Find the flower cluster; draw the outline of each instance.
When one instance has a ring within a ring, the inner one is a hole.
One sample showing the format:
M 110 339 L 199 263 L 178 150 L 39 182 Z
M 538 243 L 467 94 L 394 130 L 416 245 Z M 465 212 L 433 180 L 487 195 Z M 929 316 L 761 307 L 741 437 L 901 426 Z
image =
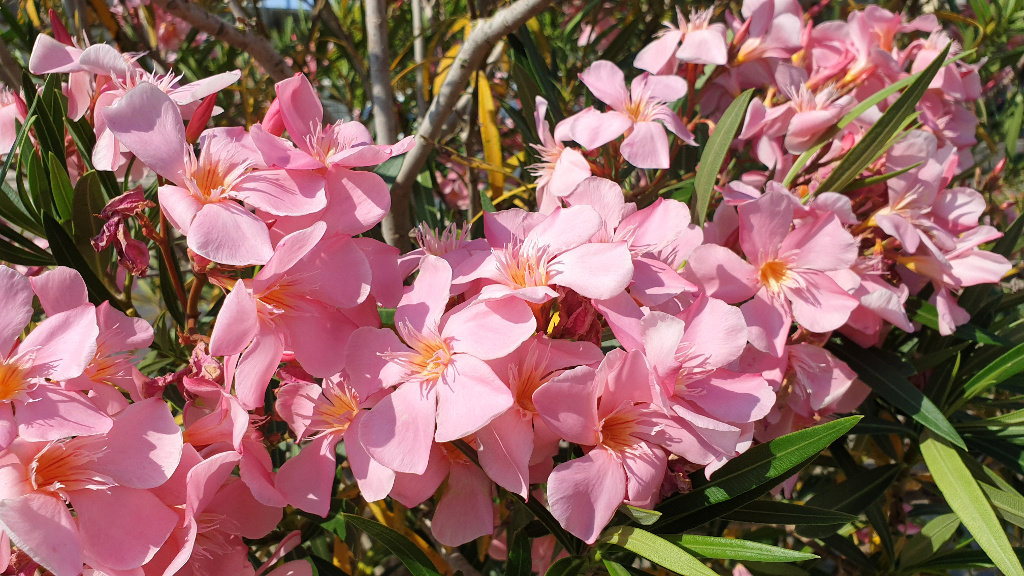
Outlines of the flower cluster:
M 67 73 L 68 115 L 90 120 L 97 137 L 90 165 L 125 175 L 129 166 L 157 174 L 159 210 L 186 243 L 194 271 L 224 295 L 209 337 L 191 333 L 191 362 L 179 372 L 149 379 L 136 368 L 136 353 L 153 343 L 152 326 L 105 303 L 95 307 L 79 273 L 60 267 L 29 278 L 0 266 L 0 573 L 10 562 L 37 563 L 54 574 L 262 574 L 297 544 L 297 534 L 284 539 L 262 570 L 252 570 L 245 540 L 264 538 L 278 526 L 286 505 L 323 517 L 330 511 L 340 453 L 366 501 L 389 497 L 410 508 L 434 499 L 431 533 L 440 544 L 456 546 L 494 533 L 498 490 L 543 502 L 568 533 L 593 544 L 623 503 L 646 509 L 687 486 L 688 473 L 710 474 L 753 445 L 857 408 L 869 392 L 848 367 L 822 346 L 834 332 L 871 347 L 892 329 L 915 330 L 906 309 L 911 296 L 931 299 L 943 335 L 969 320 L 955 296 L 965 286 L 997 282 L 1011 268 L 1006 259 L 980 248 L 1000 235 L 981 221 L 986 202 L 977 191 L 954 185 L 954 175 L 968 166 L 976 119 L 967 104 L 980 95 L 977 71 L 959 62 L 942 68 L 918 107 L 920 123 L 870 166 L 873 181 L 839 192 L 818 186 L 896 98 L 893 94 L 840 126 L 861 101 L 930 64 L 950 40 L 931 17 L 910 21 L 872 5 L 845 21 L 813 26 L 794 1 L 748 0 L 723 25 L 702 12 L 682 16 L 637 56 L 632 82 L 616 64 L 598 60 L 579 76 L 602 108 L 587 107 L 550 129 L 544 99 L 537 99 L 537 212 L 513 209 L 483 214 L 483 237 L 471 238 L 469 226 L 415 230 L 419 248 L 406 254 L 367 235 L 390 211 L 389 186 L 370 168 L 411 149 L 413 139 L 382 147 L 358 121 L 326 124 L 314 86 L 301 74 L 280 82 L 267 116 L 249 127 L 206 128 L 216 93 L 239 78 L 236 71 L 180 86 L 178 76 L 150 74 L 106 44 L 82 48 L 40 34 L 29 64 L 34 73 Z M 714 126 L 729 102 L 746 88 L 758 89 L 733 148 L 757 165 L 723 186 L 713 217 L 703 228 L 691 223 L 691 209 L 679 199 L 628 197 L 620 184 L 628 177 L 647 185 L 671 167 L 678 148 L 694 145 L 698 124 Z M 139 276 L 148 268 L 149 251 L 126 226 L 151 206 L 140 188 L 111 201 L 97 249 L 115 244 L 123 267 Z M 24 117 L 22 100 L 4 95 L 0 119 Z M 269 451 L 282 441 L 295 447 L 295 456 L 275 465 Z M 265 434 L 271 420 L 287 424 L 287 440 Z M 788 180 L 799 155 L 810 151 L 811 161 Z M 183 399 L 178 421 L 162 396 Z M 297 574 L 309 567 L 285 564 L 271 573 Z M 697 103 L 695 79 L 707 73 Z

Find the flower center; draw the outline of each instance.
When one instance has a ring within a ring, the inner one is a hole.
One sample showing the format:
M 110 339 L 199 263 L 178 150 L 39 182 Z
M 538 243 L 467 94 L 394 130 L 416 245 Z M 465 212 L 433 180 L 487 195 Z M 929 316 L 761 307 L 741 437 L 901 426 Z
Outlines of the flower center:
M 777 292 L 788 276 L 788 267 L 786 263 L 780 260 L 772 260 L 763 264 L 760 271 L 760 283 L 773 292 Z
M 0 402 L 8 402 L 19 398 L 27 391 L 29 387 L 24 376 L 24 369 L 20 366 L 14 363 L 0 363 Z
M 114 485 L 113 480 L 91 469 L 90 464 L 96 459 L 97 451 L 88 449 L 90 445 L 77 439 L 52 442 L 36 455 L 29 467 L 29 478 L 34 489 L 39 491 L 63 494 L 64 491 L 87 489 L 101 489 Z
M 634 434 L 638 429 L 637 414 L 631 410 L 621 410 L 612 413 L 602 421 L 599 435 L 601 444 L 614 452 L 621 452 L 642 442 Z
M 505 280 L 506 285 L 513 288 L 521 288 L 543 286 L 548 286 L 548 257 L 541 248 L 529 245 L 519 245 L 517 246 L 506 246 L 504 250 L 495 254 L 495 258 L 499 272 Z
M 346 385 L 325 381 L 323 388 L 323 397 L 316 402 L 313 413 L 312 427 L 319 430 L 345 432 L 359 409 L 359 396 L 355 391 Z
M 400 365 L 414 374 L 411 380 L 423 382 L 432 382 L 438 380 L 447 367 L 453 354 L 448 342 L 439 336 L 436 330 L 429 330 L 424 334 L 404 323 L 400 323 L 395 327 L 403 340 L 412 350 L 408 352 L 385 353 L 385 358 Z
M 437 256 L 442 256 L 462 247 L 467 243 L 468 223 L 459 228 L 453 223 L 440 232 L 429 227 L 425 223 L 414 229 L 415 239 L 418 245 L 423 249 L 426 254 Z

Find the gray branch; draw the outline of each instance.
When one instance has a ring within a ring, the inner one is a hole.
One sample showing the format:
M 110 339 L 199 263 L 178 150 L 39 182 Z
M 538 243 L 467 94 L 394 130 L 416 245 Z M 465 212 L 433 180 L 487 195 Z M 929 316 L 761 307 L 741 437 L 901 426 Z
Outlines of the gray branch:
M 388 45 L 388 30 L 387 9 L 385 0 L 363 0 L 370 68 L 371 96 L 377 144 L 392 144 L 396 142 L 398 131 L 394 105 L 394 95 L 391 84 L 390 55 Z
M 412 185 L 427 159 L 429 153 L 459 98 L 474 73 L 479 70 L 489 52 L 500 39 L 517 29 L 550 5 L 553 0 L 519 0 L 499 10 L 491 17 L 481 23 L 476 23 L 448 71 L 448 75 L 432 102 L 416 134 L 416 145 L 406 155 L 401 169 L 391 189 L 392 202 L 391 211 L 382 223 L 382 232 L 386 242 L 405 251 L 411 247 L 409 233 L 412 227 L 409 208 Z

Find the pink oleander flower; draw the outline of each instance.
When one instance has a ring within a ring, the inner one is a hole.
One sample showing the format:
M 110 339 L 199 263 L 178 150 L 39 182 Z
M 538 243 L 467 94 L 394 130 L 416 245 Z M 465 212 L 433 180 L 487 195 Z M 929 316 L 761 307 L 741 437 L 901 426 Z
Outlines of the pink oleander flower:
M 213 280 L 229 291 L 211 336 L 210 353 L 216 356 L 240 355 L 234 377 L 236 394 L 245 409 L 253 409 L 263 405 L 265 391 L 286 349 L 291 350 L 306 371 L 316 376 L 336 374 L 343 366 L 339 350 L 358 327 L 365 324 L 358 311 L 346 312 L 366 301 L 371 289 L 371 271 L 367 258 L 352 239 L 344 236 L 324 238 L 327 226 L 320 221 L 310 227 L 288 235 L 278 243 L 272 256 L 252 280 L 236 280 L 216 276 Z M 370 325 L 378 326 L 379 318 Z
M 185 443 L 178 466 L 168 481 L 152 492 L 165 505 L 174 511 L 174 522 L 172 530 L 159 550 L 154 550 L 151 559 L 143 568 L 146 576 L 170 575 L 197 576 L 233 575 L 254 576 L 255 572 L 248 558 L 249 549 L 242 538 L 258 539 L 267 536 L 282 520 L 282 508 L 263 505 L 254 498 L 243 480 L 230 476 L 239 461 L 239 453 L 224 452 L 204 458 L 191 446 Z
M 353 334 L 346 351 L 346 366 L 353 388 L 360 390 L 382 389 L 397 386 L 391 394 L 381 399 L 363 419 L 359 427 L 359 435 L 368 454 L 376 461 L 397 472 L 420 474 L 426 469 L 431 443 L 460 439 L 479 430 L 513 405 L 512 393 L 485 362 L 511 353 L 536 331 L 536 321 L 529 305 L 518 299 L 485 300 L 473 299 L 446 312 L 452 279 L 450 266 L 440 258 L 429 256 L 423 259 L 417 280 L 406 292 L 395 311 L 395 325 L 399 335 L 389 330 L 362 328 Z
M 741 10 L 741 16 L 745 19 L 741 24 L 730 13 L 726 13 L 735 34 L 734 44 L 740 43 L 739 51 L 735 59 L 736 64 L 762 59 L 788 59 L 802 48 L 801 44 L 803 24 L 802 20 L 803 12 L 799 3 L 793 0 L 744 0 Z
M 311 440 L 297 455 L 287 460 L 281 467 L 277 477 L 277 488 L 291 505 L 311 513 L 325 517 L 329 510 L 336 469 L 336 445 L 344 440 L 345 454 L 360 489 L 361 496 L 368 502 L 381 500 L 391 492 L 396 473 L 376 462 L 364 449 L 359 436 L 360 423 L 371 406 L 386 392 L 379 389 L 354 390 L 345 376 L 338 374 L 324 379 L 322 385 L 304 381 L 285 379 L 285 383 L 277 392 L 276 411 L 284 419 L 295 434 L 296 442 Z
M 129 405 L 122 392 L 128 392 L 134 401 L 142 400 L 136 381 L 141 375 L 135 366 L 133 352 L 147 348 L 152 344 L 154 336 L 152 326 L 142 318 L 130 317 L 112 307 L 107 301 L 94 308 L 98 334 L 95 341 L 95 353 L 80 375 L 66 380 L 63 384 L 64 389 L 86 393 L 93 404 L 109 415 L 118 413 Z M 77 271 L 64 267 L 57 267 L 31 279 L 32 287 L 47 315 L 52 316 L 83 307 L 91 307 L 85 282 Z
M 794 215 L 798 201 L 786 192 L 771 190 L 754 201 L 739 206 L 739 244 L 748 261 L 742 259 L 729 249 L 708 243 L 695 249 L 685 270 L 711 296 L 733 304 L 754 298 L 741 306 L 748 326 L 750 342 L 759 349 L 781 355 L 783 344 L 793 320 L 809 331 L 823 333 L 837 329 L 845 323 L 859 302 L 826 273 L 850 269 L 858 255 L 856 241 L 830 212 L 794 229 Z
M 842 117 L 857 104 L 850 95 L 841 95 L 835 88 L 827 87 L 813 91 L 807 88 L 807 74 L 801 69 L 781 64 L 776 74 L 779 89 L 789 100 L 787 108 L 791 111 L 775 121 L 785 124 L 785 148 L 792 153 L 801 153 L 814 146 L 825 132 L 837 124 Z
M 423 258 L 429 255 L 443 258 L 455 271 L 475 252 L 488 250 L 488 245 L 485 239 L 470 239 L 468 223 L 464 223 L 460 228 L 454 223 L 450 224 L 443 230 L 437 230 L 430 228 L 426 223 L 422 223 L 413 230 L 414 240 L 419 247 L 401 256 L 399 260 L 399 268 L 402 278 L 406 278 L 416 270 Z
M 166 405 L 160 399 L 149 399 L 133 404 L 114 417 L 113 426 L 104 434 L 46 442 L 31 442 L 20 438 L 0 456 L 0 526 L 16 545 L 56 576 L 77 576 L 82 573 L 84 563 L 105 573 L 134 570 L 151 560 L 174 529 L 178 515 L 156 497 L 150 490 L 164 484 L 171 476 L 182 455 L 181 432 Z
M 286 140 L 258 123 L 251 128 L 253 142 L 267 165 L 287 170 L 291 174 L 300 174 L 320 182 L 320 188 L 326 188 L 327 200 L 326 208 L 312 212 L 306 218 L 288 219 L 277 224 L 285 233 L 306 227 L 318 220 L 327 222 L 331 233 L 357 234 L 364 232 L 380 222 L 390 208 L 390 193 L 387 185 L 381 177 L 371 172 L 352 169 L 377 165 L 410 149 L 415 142 L 411 136 L 392 146 L 375 146 L 369 131 L 359 122 L 339 122 L 324 127 L 322 103 L 306 76 L 297 74 L 292 78 L 276 83 L 278 113 L 291 141 Z M 302 214 L 286 214 L 293 217 Z
M 533 396 L 537 389 L 568 368 L 584 365 L 598 365 L 604 357 L 597 346 L 588 342 L 551 339 L 540 334 L 532 337 L 507 356 L 487 362 L 495 372 L 510 388 L 514 401 L 513 406 L 475 433 L 480 465 L 489 478 L 506 489 L 527 498 L 530 484 L 543 482 L 553 466 L 553 457 L 557 455 L 559 439 L 538 415 Z
M 476 252 L 460 266 L 455 279 L 460 285 L 469 281 L 481 279 L 488 281 L 479 294 L 486 299 L 498 299 L 512 296 L 537 305 L 558 297 L 556 286 L 568 288 L 587 298 L 606 299 L 620 294 L 628 285 L 633 274 L 630 254 L 625 242 L 589 242 L 602 228 L 601 216 L 590 206 L 577 206 L 566 208 L 556 208 L 549 216 L 516 209 L 484 214 L 485 234 L 491 249 Z
M 543 97 L 537 96 L 535 102 L 535 121 L 541 144 L 533 146 L 542 161 L 529 167 L 530 171 L 536 179 L 537 187 L 536 191 L 538 211 L 542 213 L 549 213 L 560 205 L 558 199 L 569 195 L 583 179 L 591 175 L 591 166 L 579 151 L 565 146 L 563 142 L 573 139 L 571 135 L 567 133 L 569 125 L 565 120 L 558 124 L 553 135 L 546 119 L 548 103 Z
M 786 345 L 786 353 L 781 360 L 784 367 L 784 378 L 779 384 L 777 403 L 763 421 L 758 423 L 756 436 L 759 441 L 766 442 L 788 433 L 811 427 L 827 419 L 833 414 L 853 411 L 870 395 L 870 389 L 857 379 L 856 373 L 847 365 L 822 348 L 808 344 Z
M 635 78 L 627 90 L 623 71 L 610 61 L 596 61 L 580 75 L 580 79 L 598 99 L 608 105 L 609 111 L 599 112 L 588 109 L 567 120 L 567 134 L 587 149 L 597 148 L 626 133 L 619 151 L 625 160 L 637 168 L 669 169 L 671 159 L 666 128 L 686 143 L 691 145 L 695 143 L 685 124 L 668 105 L 686 96 L 688 88 L 685 80 L 676 76 L 655 76 L 645 73 Z
M 590 544 L 594 543 L 621 503 L 650 508 L 659 500 L 661 483 L 667 468 L 667 454 L 660 444 L 659 433 L 665 416 L 654 404 L 653 388 L 647 364 L 642 353 L 612 350 L 597 369 L 585 366 L 569 370 L 553 378 L 536 390 L 533 397 L 539 415 L 553 432 L 567 441 L 583 447 L 586 455 L 556 466 L 547 480 L 548 503 L 552 514 L 566 530 Z
M 0 266 L 0 299 L 3 317 L 0 321 L 0 450 L 8 447 L 16 438 L 36 442 L 54 441 L 68 436 L 102 434 L 111 428 L 111 420 L 82 394 L 65 388 L 60 383 L 80 376 L 96 355 L 99 330 L 94 307 L 89 303 L 51 314 L 19 342 L 19 336 L 32 319 L 33 289 L 28 279 L 6 266 Z
M 703 295 L 677 316 L 652 311 L 640 321 L 641 341 L 660 395 L 656 400 L 672 416 L 671 425 L 666 427 L 671 440 L 664 443 L 665 448 L 696 464 L 706 465 L 708 475 L 751 444 L 754 423 L 766 415 L 774 403 L 775 395 L 762 376 L 731 369 L 742 354 L 747 340 L 747 328 L 741 310 Z
M 251 149 L 223 131 L 210 131 L 201 141 L 202 151 L 198 159 L 186 141 L 183 123 L 177 106 L 165 93 L 153 84 L 143 82 L 130 91 L 115 104 L 103 110 L 107 125 L 123 144 L 148 166 L 171 183 L 161 185 L 158 192 L 160 207 L 174 227 L 187 236 L 188 246 L 200 256 L 219 263 L 240 266 L 266 263 L 274 252 L 266 223 L 239 204 L 238 200 L 270 214 L 283 216 L 307 214 L 322 209 L 326 200 L 321 182 L 307 174 L 261 168 Z
M 677 7 L 678 27 L 669 22 L 663 24 L 668 28 L 660 32 L 657 39 L 649 44 L 638 53 L 634 61 L 635 67 L 653 74 L 674 74 L 677 67 L 676 60 L 686 63 L 712 65 L 724 65 L 728 63 L 728 44 L 725 25 L 718 23 L 711 24 L 713 9 L 692 10 L 688 21 Z

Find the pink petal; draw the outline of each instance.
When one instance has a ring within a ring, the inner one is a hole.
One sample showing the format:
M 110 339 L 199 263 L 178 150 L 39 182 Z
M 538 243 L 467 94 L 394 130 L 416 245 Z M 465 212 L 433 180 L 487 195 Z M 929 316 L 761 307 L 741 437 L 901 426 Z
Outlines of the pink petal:
M 328 171 L 327 181 L 328 206 L 323 219 L 336 228 L 338 232 L 349 234 L 358 234 L 368 230 L 381 221 L 392 205 L 388 186 L 380 176 L 371 172 L 350 170 L 343 168 L 333 168 Z
M 489 477 L 502 487 L 525 498 L 529 495 L 529 465 L 533 450 L 533 435 L 532 416 L 514 407 L 493 420 L 476 433 L 479 449 L 478 453 L 480 465 Z
M 258 329 L 257 303 L 242 280 L 238 280 L 225 299 L 217 318 L 211 337 L 210 346 L 210 354 L 216 356 L 223 356 L 241 353 L 252 341 Z
M 284 345 L 279 334 L 273 328 L 261 327 L 254 338 L 251 345 L 242 355 L 239 361 L 235 375 L 235 393 L 244 408 L 250 410 L 263 406 L 266 390 L 274 373 L 277 369 L 284 351 Z
M 860 303 L 829 277 L 823 273 L 811 271 L 803 271 L 800 275 L 800 286 L 791 288 L 784 285 L 783 289 L 791 302 L 793 318 L 803 327 L 813 332 L 824 333 L 838 328 L 846 322 L 850 314 Z
M 688 31 L 675 55 L 680 61 L 698 64 L 715 65 L 725 65 L 728 61 L 728 44 L 723 30 L 716 29 L 716 25 L 712 25 L 708 29 Z
M 364 398 L 382 389 L 396 385 L 408 374 L 407 370 L 385 358 L 385 354 L 410 351 L 392 330 L 363 327 L 355 331 L 350 338 L 345 352 L 346 364 L 350 385 Z
M 396 307 L 402 295 L 403 288 L 402 284 L 405 276 L 400 274 L 398 267 L 398 258 L 401 253 L 398 249 L 371 238 L 361 237 L 352 240 L 356 247 L 363 253 L 366 260 L 374 263 L 372 272 L 371 293 L 381 306 Z
M 274 135 L 267 131 L 261 124 L 257 123 L 250 127 L 250 135 L 264 162 L 267 166 L 292 170 L 316 170 L 324 167 L 323 163 L 309 155 L 307 151 L 298 149 L 289 141 Z
M 620 151 L 624 159 L 637 168 L 656 169 L 669 169 L 671 160 L 667 135 L 663 126 L 656 122 L 636 122 L 633 126 L 632 132 L 626 137 L 621 146 Z
M 96 311 L 100 334 L 98 340 L 98 353 L 106 353 L 127 351 L 150 347 L 153 341 L 154 335 L 152 326 L 142 318 L 130 317 L 112 307 L 107 301 L 97 307 Z
M 265 446 L 260 442 L 245 440 L 242 444 L 242 457 L 239 463 L 239 476 L 254 498 L 261 504 L 273 508 L 282 508 L 287 505 L 285 498 L 275 489 L 275 475 L 273 471 L 273 463 Z
M 373 459 L 394 471 L 421 474 L 426 470 L 431 444 L 434 436 L 435 416 L 437 409 L 437 391 L 433 388 L 426 390 L 415 381 L 400 386 L 391 394 L 382 399 L 363 419 L 359 433 L 364 447 Z
M 427 255 L 421 262 L 419 275 L 411 288 L 407 290 L 395 312 L 395 325 L 406 324 L 420 332 L 437 329 L 442 315 L 448 302 L 452 278 L 452 270 L 446 261 L 438 257 Z
M 584 297 L 603 300 L 614 297 L 628 286 L 633 274 L 632 258 L 624 241 L 613 243 L 595 243 L 585 244 L 561 254 L 552 261 L 551 267 L 553 271 L 548 278 L 551 283 L 571 288 Z
M 253 207 L 273 215 L 284 216 L 299 216 L 313 213 L 324 209 L 327 204 L 324 178 L 318 174 L 306 171 L 265 169 L 247 173 L 232 189 L 239 199 Z
M 592 109 L 588 109 L 566 120 L 568 124 L 566 130 L 572 139 L 588 150 L 594 150 L 614 140 L 623 134 L 633 126 L 633 122 L 628 116 L 617 111 L 599 112 Z
M 510 353 L 536 332 L 536 320 L 530 307 L 524 301 L 513 298 L 499 300 L 479 301 L 471 304 L 447 317 L 442 330 L 442 337 L 450 340 L 452 350 L 470 355 L 483 360 L 497 359 Z M 481 338 L 480 334 L 488 334 L 488 338 Z
M 748 328 L 748 340 L 757 349 L 780 357 L 783 352 L 785 340 L 788 335 L 792 319 L 790 311 L 783 302 L 770 300 L 763 288 L 755 297 L 741 306 L 741 310 Z
M 245 483 L 236 477 L 231 477 L 217 493 L 206 510 L 213 516 L 225 518 L 223 531 L 249 539 L 257 539 L 265 537 L 281 522 L 283 515 L 282 507 L 265 505 L 256 500 Z
M 224 452 L 210 457 L 194 466 L 187 475 L 187 492 L 185 506 L 185 514 L 187 518 L 192 518 L 204 512 L 217 493 L 232 474 L 240 458 L 240 454 L 233 452 Z
M 29 280 L 11 268 L 5 265 L 0 265 L 0 301 L 5 312 L 0 315 L 0 356 L 5 357 L 11 350 L 16 340 L 29 323 L 33 313 L 32 303 L 33 293 Z
M 185 188 L 171 185 L 166 185 L 158 187 L 158 199 L 160 207 L 172 225 L 183 234 L 188 234 L 193 220 L 204 205 Z
M 644 316 L 644 312 L 633 298 L 627 292 L 621 292 L 610 299 L 594 300 L 593 304 L 605 319 L 619 343 L 627 350 L 641 349 L 640 321 Z
M 79 63 L 82 68 L 96 75 L 116 77 L 122 79 L 132 73 L 132 68 L 125 57 L 113 47 L 107 44 L 95 44 L 83 50 L 79 59 Z
M 265 576 L 312 576 L 312 566 L 307 560 L 296 560 L 285 563 L 266 574 Z
M 651 509 L 660 499 L 661 485 L 665 478 L 667 467 L 667 454 L 659 447 L 654 447 L 645 442 L 636 445 L 622 454 L 622 465 L 625 471 L 627 488 L 625 497 L 631 505 Z
M 684 78 L 674 75 L 664 75 L 642 74 L 633 79 L 630 88 L 632 94 L 645 94 L 652 98 L 665 103 L 673 103 L 685 97 L 688 91 L 688 84 Z
M 662 30 L 661 36 L 643 48 L 637 55 L 633 63 L 634 67 L 655 74 L 660 72 L 671 62 L 673 50 L 677 49 L 684 33 L 677 29 Z
M 190 226 L 188 236 L 188 247 L 202 256 L 218 263 L 237 266 L 265 264 L 274 253 L 267 227 L 264 222 L 235 202 L 229 200 L 205 204 L 196 215 Z
M 598 370 L 598 381 L 603 381 L 599 417 L 606 417 L 614 411 L 624 405 L 631 405 L 635 402 L 653 403 L 651 372 L 648 367 L 647 360 L 642 352 L 635 350 L 627 353 L 620 349 L 615 349 L 608 353 Z
M 799 227 L 789 234 L 781 245 L 780 252 L 788 255 L 792 266 L 823 271 L 843 270 L 850 267 L 855 261 L 858 255 L 858 246 L 852 235 L 844 229 L 835 214 L 828 214 L 811 223 Z
M 686 325 L 686 332 L 680 344 L 687 350 L 685 359 L 679 358 L 685 366 L 701 365 L 705 367 L 718 368 L 736 360 L 743 351 L 747 338 L 746 322 L 740 309 L 713 298 L 708 298 L 702 295 L 680 316 Z
M 18 427 L 14 417 L 12 404 L 9 402 L 0 403 L 0 451 L 5 450 L 18 435 Z
M 113 486 L 105 489 L 95 490 L 76 490 L 69 495 L 77 516 L 83 550 L 87 558 L 94 559 L 104 566 L 118 570 L 131 570 L 139 567 L 154 557 L 178 522 L 179 516 L 148 491 L 118 486 Z
M 234 70 L 209 76 L 200 80 L 182 86 L 172 91 L 172 99 L 180 105 L 183 105 L 198 101 L 210 95 L 217 93 L 238 81 L 241 75 L 240 70 Z
M 582 205 L 591 206 L 599 215 L 603 223 L 603 227 L 610 237 L 614 229 L 622 220 L 625 214 L 626 206 L 621 186 L 610 180 L 603 178 L 590 176 L 584 179 L 571 191 L 571 197 L 568 201 L 573 206 Z M 584 242 L 591 239 L 587 237 Z
M 316 377 L 326 377 L 336 374 L 345 367 L 345 358 L 338 350 L 344 350 L 352 334 L 360 327 L 341 312 L 325 306 L 319 315 L 291 315 L 283 317 L 278 323 L 287 336 L 289 346 L 298 361 L 307 372 Z
M 114 417 L 114 423 L 110 431 L 102 438 L 103 448 L 96 458 L 95 469 L 106 474 L 123 486 L 145 489 L 160 486 L 172 476 L 181 458 L 182 452 L 182 432 L 165 403 L 160 398 L 151 398 L 134 403 Z
M 758 265 L 772 258 L 778 251 L 789 232 L 793 222 L 794 207 L 795 199 L 783 192 L 772 191 L 765 194 L 755 201 L 744 204 L 738 208 L 740 221 L 739 230 L 740 243 L 744 253 L 751 262 Z
M 281 467 L 276 478 L 276 487 L 290 504 L 300 509 L 325 518 L 330 508 L 330 500 L 335 476 L 336 462 L 335 449 L 342 436 L 335 434 L 324 434 L 302 448 L 298 455 L 288 459 Z
M 625 83 L 624 74 L 618 66 L 609 61 L 600 60 L 595 62 L 583 72 L 578 75 L 580 79 L 594 95 L 598 99 L 607 104 L 612 108 L 618 110 L 624 109 L 629 98 Z
M 488 365 L 481 360 L 468 354 L 456 354 L 451 359 L 448 366 L 437 383 L 436 433 L 434 438 L 438 442 L 445 442 L 459 439 L 477 431 L 512 406 L 513 399 L 508 387 L 496 376 Z
M 580 457 L 555 467 L 548 479 L 547 489 L 549 507 L 553 515 L 566 530 L 589 544 L 593 544 L 613 516 L 626 495 L 626 478 L 622 465 L 612 453 L 601 446 Z
M 75 308 L 88 303 L 88 292 L 84 281 L 78 272 L 70 268 L 59 266 L 31 279 L 32 288 L 38 297 L 45 313 L 49 316 Z
M 353 419 L 345 433 L 344 439 L 347 458 L 363 498 L 368 502 L 382 500 L 391 492 L 395 479 L 395 473 L 372 459 L 363 446 L 360 437 L 360 422 L 367 412 L 361 410 Z
M 61 43 L 52 37 L 45 34 L 37 34 L 29 59 L 28 67 L 31 74 L 40 75 L 54 73 L 63 73 L 81 70 L 78 61 L 82 53 L 81 49 Z
M 447 484 L 432 518 L 432 533 L 439 543 L 448 546 L 458 546 L 486 535 L 491 535 L 494 530 L 494 505 L 492 501 L 492 483 L 487 477 L 475 464 L 468 462 L 455 462 L 451 466 Z
M 599 443 L 599 430 L 600 426 L 597 409 L 597 399 L 600 391 L 595 381 L 597 374 L 593 368 L 582 366 L 564 372 L 554 377 L 535 391 L 532 398 L 538 414 L 551 429 L 567 441 L 585 446 L 592 446 Z
M 673 267 L 659 260 L 648 258 L 633 258 L 633 282 L 630 288 L 630 293 L 642 303 L 648 306 L 656 306 L 684 292 L 696 291 L 696 286 L 682 277 Z
M 591 167 L 583 155 L 577 150 L 570 148 L 564 148 L 556 162 L 547 187 L 553 195 L 560 197 L 568 195 L 576 188 L 578 184 L 591 175 Z
M 393 488 L 390 496 L 407 508 L 412 508 L 417 506 L 433 495 L 449 475 L 450 462 L 444 451 L 439 444 L 432 444 L 429 448 L 428 461 L 425 471 L 419 474 L 401 473 L 396 474 Z
M 116 104 L 100 110 L 109 129 L 126 148 L 151 169 L 176 184 L 182 185 L 186 142 L 183 122 L 177 105 L 158 87 L 148 82 L 143 82 L 127 92 Z
M 757 290 L 758 281 L 757 272 L 753 266 L 725 247 L 714 244 L 705 244 L 694 249 L 684 269 L 684 276 L 694 279 L 707 295 L 731 303 L 737 303 L 749 299 Z
M 86 436 L 106 433 L 112 426 L 112 419 L 102 412 L 82 394 L 65 390 L 44 383 L 31 392 L 32 401 L 18 404 L 18 434 L 27 441 L 51 441 L 72 436 Z
M 8 535 L 13 544 L 56 576 L 78 576 L 82 573 L 83 561 L 80 534 L 75 521 L 64 503 L 59 497 L 34 493 L 17 498 L 0 500 L 0 526 Z
M 302 143 L 308 139 L 312 140 L 314 130 L 319 131 L 323 123 L 323 109 L 320 100 L 308 79 L 303 74 L 297 74 L 290 78 L 279 82 L 274 86 L 278 98 L 281 102 L 281 112 L 283 121 L 291 139 L 295 142 Z
M 32 365 L 27 374 L 30 377 L 45 377 L 54 380 L 66 380 L 80 375 L 92 360 L 96 352 L 96 341 L 99 331 L 96 321 L 95 309 L 90 303 L 73 309 L 50 316 L 38 325 L 22 342 L 18 347 L 18 351 L 32 351 L 31 361 Z
M 746 374 L 720 369 L 703 379 L 686 384 L 687 390 L 692 390 L 701 397 L 693 397 L 692 402 L 700 406 L 712 417 L 728 423 L 741 424 L 758 420 L 766 416 L 775 403 L 775 394 L 760 374 Z
M 590 206 L 580 205 L 567 208 L 558 208 L 529 232 L 526 238 L 527 243 L 548 247 L 550 253 L 559 254 L 577 247 L 589 241 L 602 227 L 602 219 L 600 214 Z

